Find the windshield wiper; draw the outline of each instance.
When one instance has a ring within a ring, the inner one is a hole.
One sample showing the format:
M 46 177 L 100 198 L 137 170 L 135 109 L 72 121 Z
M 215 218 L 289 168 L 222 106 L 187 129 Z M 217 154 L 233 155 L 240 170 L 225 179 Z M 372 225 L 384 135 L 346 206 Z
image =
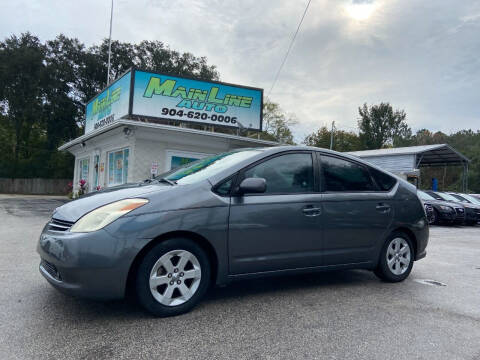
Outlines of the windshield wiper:
M 170 180 L 166 178 L 159 178 L 161 179 L 155 178 L 148 178 L 143 181 L 143 184 L 147 184 L 163 182 L 173 186 L 177 184 L 175 181 Z
M 162 178 L 158 179 L 155 179 L 160 182 L 164 182 L 169 184 L 173 186 L 176 185 L 176 182 L 168 179 L 166 178 Z

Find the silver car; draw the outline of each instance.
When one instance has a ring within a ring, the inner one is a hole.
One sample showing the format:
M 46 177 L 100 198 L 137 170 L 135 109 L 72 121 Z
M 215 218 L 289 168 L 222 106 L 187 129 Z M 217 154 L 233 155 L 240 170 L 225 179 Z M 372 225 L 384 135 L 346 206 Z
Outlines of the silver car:
M 142 183 L 129 184 L 88 195 L 57 208 L 43 230 L 38 243 L 41 274 L 56 288 L 66 293 L 96 299 L 123 298 L 129 289 L 135 292 L 140 303 L 150 312 L 159 316 L 176 315 L 190 310 L 198 303 L 211 284 L 224 285 L 234 280 L 263 276 L 352 268 L 372 270 L 383 280 L 393 282 L 403 281 L 411 272 L 414 261 L 425 257 L 429 231 L 424 209 L 413 185 L 351 156 L 318 148 L 288 146 L 262 149 L 244 149 L 205 158 Z

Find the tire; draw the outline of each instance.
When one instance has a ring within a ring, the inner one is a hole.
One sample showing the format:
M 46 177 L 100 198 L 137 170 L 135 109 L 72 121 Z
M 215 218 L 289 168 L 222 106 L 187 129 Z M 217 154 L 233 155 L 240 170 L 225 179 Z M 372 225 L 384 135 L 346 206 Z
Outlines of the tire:
M 414 248 L 411 240 L 404 232 L 394 232 L 389 236 L 382 249 L 380 254 L 380 258 L 375 273 L 382 280 L 389 282 L 399 282 L 405 280 L 409 275 L 412 269 L 414 260 Z M 393 263 L 386 262 L 390 259 L 394 259 Z M 407 245 L 409 249 L 403 250 Z M 399 250 L 397 253 L 397 247 Z
M 436 209 L 433 209 L 433 218 L 431 222 L 429 223 L 433 225 L 435 224 L 435 225 L 439 224 L 440 221 L 438 220 L 440 219 L 438 213 Z
M 153 315 L 161 317 L 174 316 L 188 312 L 203 298 L 210 284 L 211 274 L 211 269 L 208 257 L 204 250 L 194 242 L 188 239 L 180 238 L 173 238 L 162 242 L 156 245 L 145 255 L 140 264 L 136 276 L 136 293 L 140 304 Z

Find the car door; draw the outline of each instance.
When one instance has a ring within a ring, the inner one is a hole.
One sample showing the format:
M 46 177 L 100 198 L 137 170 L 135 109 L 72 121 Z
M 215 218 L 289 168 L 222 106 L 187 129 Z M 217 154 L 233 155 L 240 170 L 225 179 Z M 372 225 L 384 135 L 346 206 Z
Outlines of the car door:
M 321 196 L 318 191 L 318 174 L 312 152 L 308 151 L 298 151 L 278 154 L 253 165 L 241 172 L 237 184 L 244 178 L 257 177 L 266 179 L 266 192 L 261 194 L 246 194 L 242 196 L 232 196 L 229 220 L 229 265 L 231 274 L 241 274 L 300 268 L 322 265 L 322 244 L 320 207 L 321 205 Z
M 386 176 L 384 185 L 380 185 L 374 180 L 368 166 L 341 157 L 322 155 L 320 159 L 320 167 L 323 198 L 322 199 L 322 214 L 324 226 L 324 265 L 334 265 L 360 263 L 374 261 L 379 247 L 387 235 L 387 230 L 393 218 L 393 192 L 387 190 L 392 188 L 397 181 L 393 178 L 376 170 L 375 171 Z

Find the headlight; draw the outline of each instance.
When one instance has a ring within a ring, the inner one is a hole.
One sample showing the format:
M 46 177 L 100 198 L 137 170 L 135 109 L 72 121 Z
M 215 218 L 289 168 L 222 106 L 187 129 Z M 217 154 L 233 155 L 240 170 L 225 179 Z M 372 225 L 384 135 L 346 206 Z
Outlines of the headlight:
M 440 205 L 440 207 L 441 209 L 446 211 L 451 212 L 453 211 L 453 208 L 449 206 Z
M 125 199 L 105 205 L 86 214 L 77 221 L 70 229 L 71 232 L 92 232 L 101 229 L 114 221 L 120 217 L 139 207 L 145 205 L 149 201 L 146 199 Z

